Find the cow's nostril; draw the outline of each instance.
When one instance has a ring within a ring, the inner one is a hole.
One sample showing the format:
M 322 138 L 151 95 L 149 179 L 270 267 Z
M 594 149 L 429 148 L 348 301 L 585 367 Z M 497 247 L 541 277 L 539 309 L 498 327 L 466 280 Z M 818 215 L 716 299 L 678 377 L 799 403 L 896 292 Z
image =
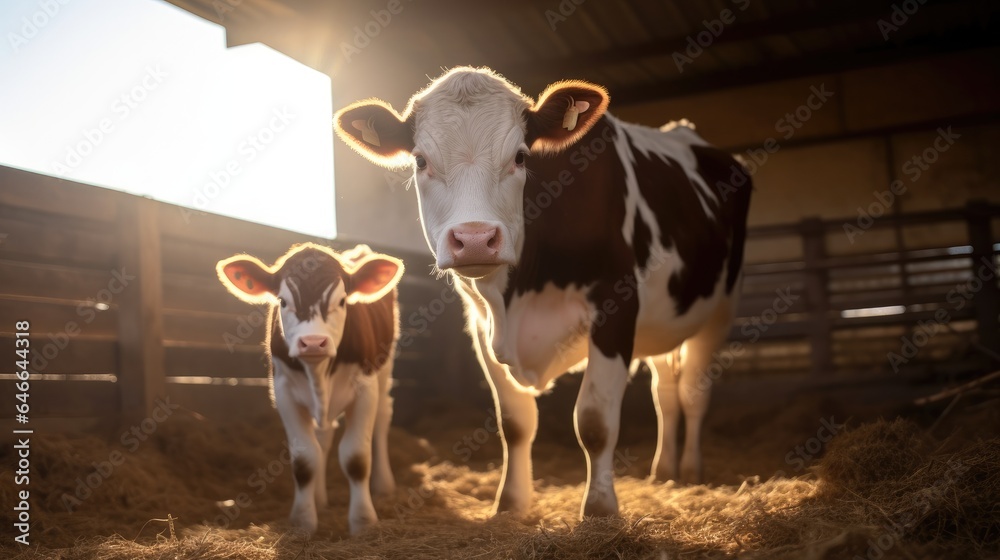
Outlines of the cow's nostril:
M 499 245 L 500 240 L 500 236 L 496 233 L 494 233 L 487 243 L 487 247 L 491 249 L 497 249 Z

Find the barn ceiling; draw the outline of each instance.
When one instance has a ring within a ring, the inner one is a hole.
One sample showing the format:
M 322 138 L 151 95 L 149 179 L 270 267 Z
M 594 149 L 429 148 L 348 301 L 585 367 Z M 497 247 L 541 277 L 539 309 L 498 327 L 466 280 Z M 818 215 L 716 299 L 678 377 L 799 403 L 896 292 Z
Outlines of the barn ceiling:
M 491 66 L 521 86 L 526 93 L 536 96 L 548 82 L 566 78 L 581 78 L 607 85 L 615 104 L 627 104 L 734 86 L 869 66 L 1000 44 L 1000 2 L 993 0 L 671 0 L 509 0 L 502 2 L 459 0 L 377 0 L 358 2 L 311 0 L 170 0 L 173 4 L 227 28 L 229 46 L 262 42 L 332 77 L 335 107 L 363 97 L 380 96 L 398 105 L 445 68 L 463 64 Z

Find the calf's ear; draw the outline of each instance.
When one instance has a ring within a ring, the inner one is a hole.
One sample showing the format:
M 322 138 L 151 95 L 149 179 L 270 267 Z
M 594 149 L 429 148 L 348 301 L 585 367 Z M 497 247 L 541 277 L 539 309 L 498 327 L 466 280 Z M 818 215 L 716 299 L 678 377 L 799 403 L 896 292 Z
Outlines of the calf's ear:
M 342 109 L 334 115 L 334 125 L 338 136 L 357 152 L 376 164 L 385 167 L 402 167 L 410 164 L 410 154 L 414 147 L 412 119 L 403 120 L 386 102 L 374 99 L 357 102 Z
M 397 285 L 404 271 L 404 267 L 401 260 L 383 254 L 371 254 L 356 262 L 354 268 L 347 273 L 349 277 L 348 288 L 348 303 L 369 303 L 379 300 Z
M 532 152 L 544 155 L 554 155 L 566 149 L 586 134 L 605 112 L 609 102 L 608 92 L 602 87 L 581 81 L 571 80 L 554 83 L 547 87 L 536 104 L 525 112 L 527 123 L 526 141 Z
M 274 274 L 262 263 L 256 258 L 246 255 L 237 255 L 218 262 L 216 268 L 219 279 L 229 292 L 244 301 L 251 303 L 265 303 L 270 301 L 268 294 L 276 294 L 278 288 Z

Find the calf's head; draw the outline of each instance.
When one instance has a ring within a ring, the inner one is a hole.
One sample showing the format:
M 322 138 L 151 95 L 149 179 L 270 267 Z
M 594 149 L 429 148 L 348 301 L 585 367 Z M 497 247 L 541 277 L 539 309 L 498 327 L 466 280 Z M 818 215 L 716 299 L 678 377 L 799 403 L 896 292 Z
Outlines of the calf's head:
M 605 89 L 579 81 L 559 82 L 548 87 L 536 103 L 490 69 L 455 68 L 412 97 L 401 116 L 384 102 L 373 100 L 358 102 L 339 111 L 334 118 L 338 135 L 358 152 L 375 163 L 387 167 L 413 166 L 424 236 L 436 258 L 437 267 L 474 278 L 485 277 L 502 266 L 516 263 L 523 240 L 524 214 L 523 188 L 531 167 L 529 156 L 544 156 L 560 152 L 583 136 L 605 112 L 609 100 Z
M 277 305 L 281 328 L 290 356 L 308 364 L 335 357 L 345 329 L 348 305 L 373 302 L 381 298 L 397 285 L 403 272 L 403 263 L 394 257 L 364 251 L 356 260 L 345 258 L 324 247 L 308 243 L 293 248 L 270 267 L 250 255 L 239 255 L 220 261 L 217 265 L 218 276 L 229 291 L 244 301 Z

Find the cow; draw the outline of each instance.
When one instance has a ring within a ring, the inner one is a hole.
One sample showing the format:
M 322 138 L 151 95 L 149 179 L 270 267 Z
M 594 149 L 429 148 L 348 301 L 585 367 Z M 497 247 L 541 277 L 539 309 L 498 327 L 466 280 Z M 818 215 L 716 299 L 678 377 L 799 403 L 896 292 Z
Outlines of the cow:
M 349 527 L 352 535 L 378 522 L 371 495 L 394 495 L 396 486 L 389 466 L 387 440 L 392 413 L 391 385 L 392 353 L 383 350 L 394 347 L 399 331 L 395 288 L 405 268 L 399 259 L 373 252 L 364 244 L 339 254 L 328 248 L 307 242 L 293 247 L 271 267 L 248 255 L 236 255 L 217 263 L 218 278 L 231 293 L 245 302 L 268 305 L 268 327 L 264 345 L 270 360 L 269 377 L 272 403 L 277 409 L 286 431 L 296 492 L 290 516 L 290 524 L 311 534 L 317 529 L 317 509 L 327 506 L 326 465 L 338 419 L 343 413 L 345 426 L 338 450 L 339 462 L 350 486 Z
M 438 270 L 451 275 L 464 304 L 476 353 L 493 394 L 504 452 L 504 467 L 493 512 L 525 513 L 533 503 L 531 448 L 539 422 L 535 396 L 547 390 L 564 371 L 584 369 L 574 412 L 574 426 L 588 466 L 588 479 L 580 516 L 618 516 L 613 469 L 624 391 L 638 360 L 646 360 L 652 372 L 652 391 L 658 418 L 659 438 L 651 469 L 652 480 L 701 481 L 700 434 L 712 379 L 704 373 L 730 329 L 738 296 L 751 186 L 748 171 L 732 156 L 708 145 L 685 120 L 657 129 L 623 122 L 607 112 L 609 97 L 604 88 L 581 81 L 563 81 L 548 86 L 536 102 L 491 69 L 460 67 L 447 72 L 411 98 L 402 115 L 378 98 L 357 102 L 337 112 L 333 121 L 339 137 L 368 160 L 385 167 L 412 166 L 422 226 Z M 677 437 L 681 409 L 685 418 L 684 448 L 678 464 Z

